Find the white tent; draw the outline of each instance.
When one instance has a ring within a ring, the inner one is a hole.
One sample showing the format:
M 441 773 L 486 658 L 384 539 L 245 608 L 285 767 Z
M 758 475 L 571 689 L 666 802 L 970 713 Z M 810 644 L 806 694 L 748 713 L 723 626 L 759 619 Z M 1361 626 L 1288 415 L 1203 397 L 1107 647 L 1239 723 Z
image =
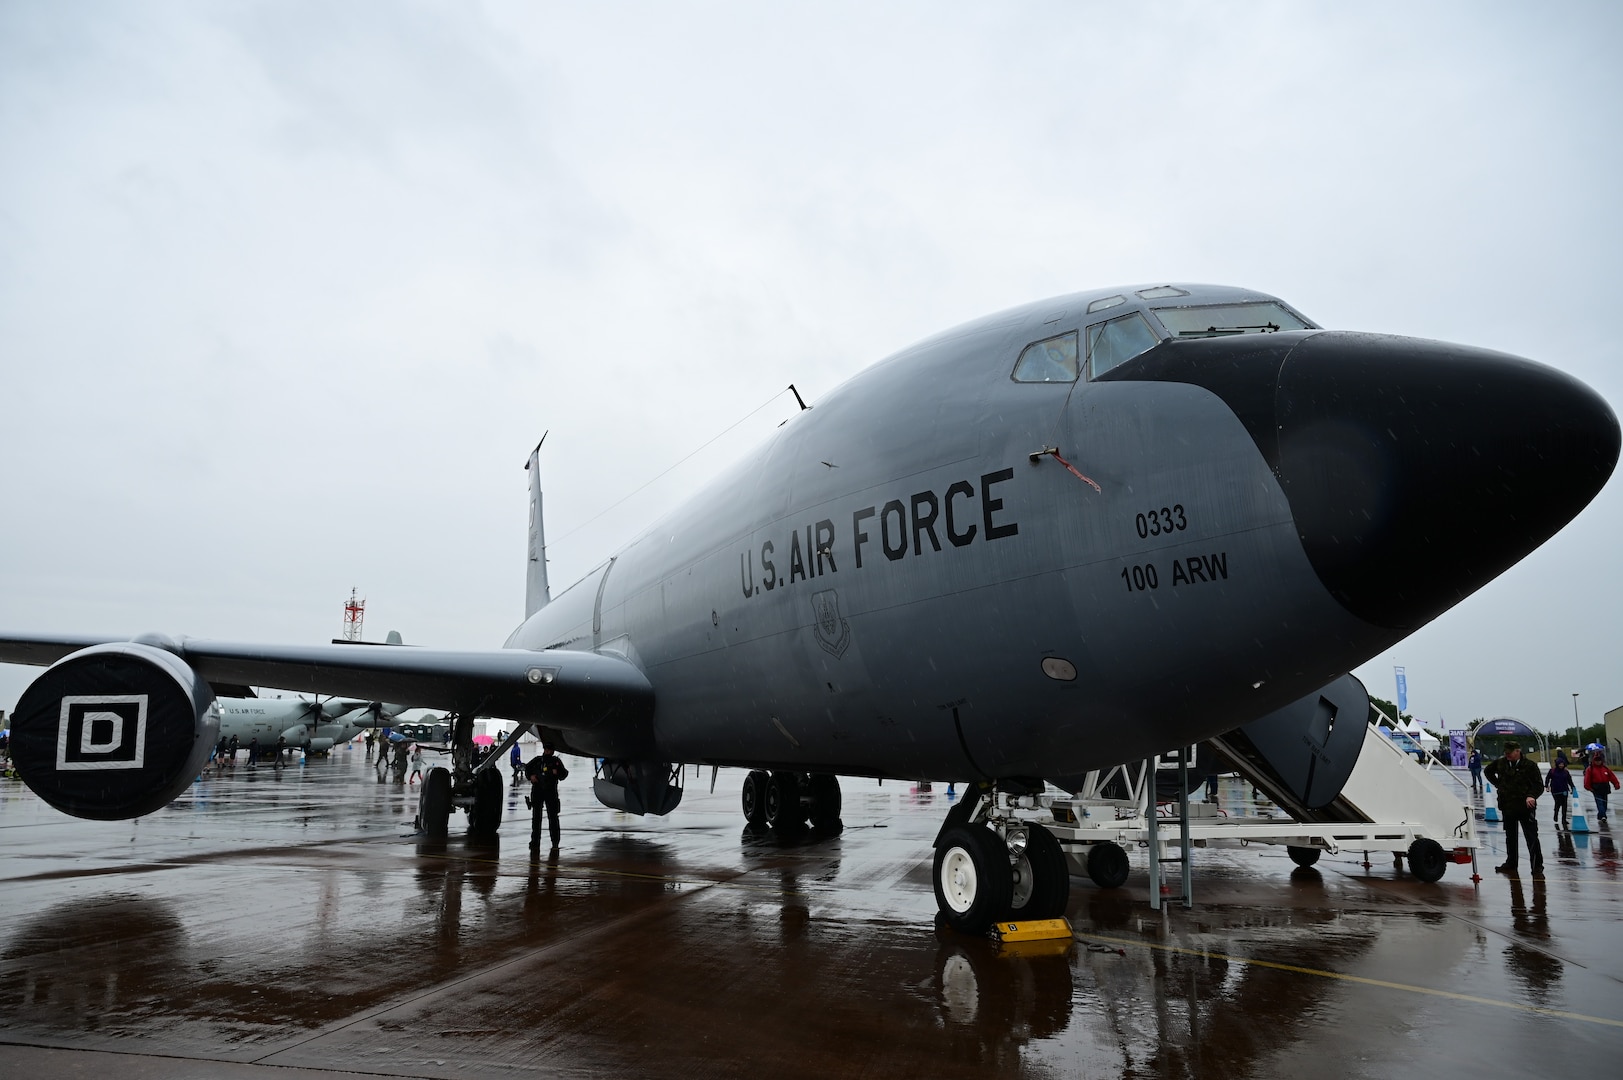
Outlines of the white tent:
M 1404 727 L 1404 732 L 1418 741 L 1422 748 L 1429 751 L 1438 749 L 1441 744 L 1438 738 L 1425 731 L 1417 721 L 1411 719 Z

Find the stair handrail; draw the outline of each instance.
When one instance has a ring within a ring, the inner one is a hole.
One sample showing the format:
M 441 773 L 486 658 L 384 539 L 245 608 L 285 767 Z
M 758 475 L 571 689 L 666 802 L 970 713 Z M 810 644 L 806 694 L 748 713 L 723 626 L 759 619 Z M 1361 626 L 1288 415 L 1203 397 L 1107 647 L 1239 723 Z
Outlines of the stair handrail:
M 1451 763 L 1443 761 L 1439 754 L 1428 749 L 1417 739 L 1415 741 L 1424 760 L 1420 762 L 1421 766 L 1429 775 L 1432 771 L 1431 767 L 1434 762 L 1443 774 L 1454 784 L 1471 794 L 1471 787 L 1455 771 Z M 1407 736 L 1400 723 L 1394 720 L 1372 701 L 1369 706 L 1376 717 L 1374 724 L 1377 728 L 1385 727 Z

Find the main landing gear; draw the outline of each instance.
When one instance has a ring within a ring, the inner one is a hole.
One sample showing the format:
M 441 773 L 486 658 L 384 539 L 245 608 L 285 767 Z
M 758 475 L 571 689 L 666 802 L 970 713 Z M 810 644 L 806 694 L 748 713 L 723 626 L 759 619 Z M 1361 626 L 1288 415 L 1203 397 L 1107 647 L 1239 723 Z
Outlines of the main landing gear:
M 937 839 L 932 878 L 939 911 L 938 920 L 963 933 L 982 935 L 996 922 L 1046 919 L 1063 917 L 1069 900 L 1070 884 L 1067 860 L 1056 838 L 1042 825 L 1017 819 L 1009 811 L 1025 807 L 1025 796 L 1004 795 L 1005 805 L 999 808 L 996 788 L 982 788 L 969 794 L 949 812 Z
M 474 717 L 458 715 L 451 720 L 451 769 L 439 766 L 429 769 L 421 789 L 416 824 L 419 831 L 431 839 L 445 839 L 449 830 L 449 819 L 453 809 L 462 808 L 468 813 L 469 833 L 477 838 L 488 840 L 495 837 L 501 820 L 505 787 L 498 768 L 494 766 L 476 770 L 475 747 L 473 740 Z
M 770 825 L 781 833 L 788 834 L 799 830 L 808 823 L 819 832 L 839 832 L 844 828 L 841 817 L 842 799 L 838 778 L 831 774 L 754 770 L 746 778 L 742 793 L 742 807 L 745 818 L 752 825 Z

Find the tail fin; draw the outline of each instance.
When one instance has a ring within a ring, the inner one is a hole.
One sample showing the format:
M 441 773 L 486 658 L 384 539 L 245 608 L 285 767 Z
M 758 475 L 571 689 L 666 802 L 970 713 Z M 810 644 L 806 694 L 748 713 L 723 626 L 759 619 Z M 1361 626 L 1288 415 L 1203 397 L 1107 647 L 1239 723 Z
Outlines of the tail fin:
M 531 616 L 550 602 L 550 592 L 547 574 L 542 505 L 542 494 L 539 476 L 539 451 L 545 439 L 545 433 L 531 454 L 525 467 L 529 474 L 530 517 L 529 524 L 525 617 Z

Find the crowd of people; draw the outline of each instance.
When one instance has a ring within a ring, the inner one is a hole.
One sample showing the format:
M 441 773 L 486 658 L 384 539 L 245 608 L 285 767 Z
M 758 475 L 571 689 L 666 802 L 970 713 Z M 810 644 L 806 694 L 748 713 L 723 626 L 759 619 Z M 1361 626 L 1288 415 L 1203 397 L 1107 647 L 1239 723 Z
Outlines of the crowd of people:
M 261 745 L 257 737 L 251 738 L 247 746 L 243 747 L 237 735 L 220 739 L 212 749 L 204 767 L 205 774 L 211 771 L 216 772 L 236 768 L 238 755 L 243 749 L 247 750 L 247 769 L 257 769 L 262 756 Z M 272 746 L 272 768 L 279 770 L 291 764 L 292 748 L 285 737 L 280 735 Z
M 1499 813 L 1505 827 L 1506 859 L 1495 871 L 1513 876 L 1519 872 L 1520 848 L 1525 839 L 1532 877 L 1542 879 L 1544 871 L 1543 854 L 1537 832 L 1537 802 L 1547 792 L 1553 803 L 1552 824 L 1558 832 L 1570 830 L 1577 789 L 1568 756 L 1560 749 L 1546 776 L 1537 763 L 1523 756 L 1519 742 L 1506 741 L 1503 756 L 1483 765 L 1480 750 L 1473 750 L 1469 763 L 1474 791 L 1481 791 L 1483 778 L 1495 788 Z M 1590 746 L 1583 753 L 1582 785 L 1595 801 L 1597 824 L 1606 828 L 1610 794 L 1623 785 L 1606 762 L 1604 749 Z

